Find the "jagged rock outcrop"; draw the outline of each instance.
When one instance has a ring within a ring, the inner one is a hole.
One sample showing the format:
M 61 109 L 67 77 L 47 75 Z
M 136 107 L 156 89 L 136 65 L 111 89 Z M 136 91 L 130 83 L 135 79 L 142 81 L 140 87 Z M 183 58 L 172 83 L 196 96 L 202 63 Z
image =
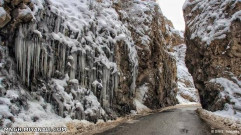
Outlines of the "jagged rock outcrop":
M 186 63 L 194 79 L 196 88 L 199 90 L 202 104 L 204 108 L 212 111 L 223 110 L 232 113 L 228 115 L 237 115 L 240 113 L 241 89 L 241 31 L 241 2 L 238 0 L 199 0 L 195 1 L 191 0 L 187 0 L 183 7 L 186 24 L 185 39 L 187 46 L 187 50 Z
M 120 2 L 115 5 L 121 21 L 128 25 L 128 29 L 131 31 L 137 50 L 139 66 L 138 67 L 138 73 L 136 85 L 137 85 L 137 92 L 138 94 L 145 85 L 148 89 L 146 91 L 144 103 L 147 106 L 151 108 L 157 108 L 162 107 L 176 103 L 175 94 L 174 90 L 176 89 L 176 68 L 175 61 L 174 57 L 170 55 L 167 51 L 168 45 L 172 45 L 172 40 L 174 37 L 174 32 L 171 31 L 171 24 L 169 27 L 168 21 L 163 15 L 160 10 L 159 6 L 156 4 L 129 1 L 124 4 Z M 145 8 L 137 8 L 141 6 Z M 136 16 L 134 17 L 128 17 L 130 16 Z
M 176 96 L 176 69 L 175 58 L 168 51 L 173 42 L 179 42 L 174 39 L 175 35 L 156 3 L 149 1 L 115 1 L 107 0 L 103 1 L 73 0 L 68 1 L 64 0 L 33 0 L 29 1 L 17 1 L 5 2 L 2 7 L 13 18 L 5 24 L 0 30 L 1 44 L 5 45 L 10 55 L 1 54 L 11 59 L 8 65 L 3 57 L 3 65 L 11 66 L 4 76 L 8 76 L 12 71 L 11 79 L 4 79 L 9 83 L 9 87 L 2 87 L 1 92 L 0 107 L 8 108 L 9 114 L 2 115 L 2 126 L 7 124 L 15 121 L 9 119 L 18 115 L 17 121 L 19 122 L 21 118 L 27 121 L 31 121 L 35 122 L 41 120 L 41 117 L 31 113 L 31 109 L 38 107 L 42 117 L 47 119 L 52 106 L 55 113 L 62 117 L 69 117 L 73 119 L 86 119 L 92 121 L 97 121 L 97 119 L 111 119 L 117 116 L 129 113 L 142 105 L 153 109 L 175 104 L 177 103 Z M 7 97 L 9 92 L 15 94 L 15 99 L 21 103 L 13 102 L 11 98 Z M 20 97 L 25 97 L 26 100 L 22 101 Z M 13 92 L 8 90 L 14 88 Z M 148 89 L 143 90 L 143 86 Z M 25 112 L 29 115 L 24 116 Z M 15 80 L 10 83 L 9 80 Z

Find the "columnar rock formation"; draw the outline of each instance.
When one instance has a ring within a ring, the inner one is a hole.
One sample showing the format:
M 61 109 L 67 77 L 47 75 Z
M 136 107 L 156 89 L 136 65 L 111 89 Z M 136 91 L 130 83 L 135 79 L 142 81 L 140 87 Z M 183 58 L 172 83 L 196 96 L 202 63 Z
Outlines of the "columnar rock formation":
M 187 46 L 187 50 L 186 63 L 194 79 L 196 88 L 199 90 L 202 104 L 204 108 L 212 111 L 223 110 L 233 114 L 237 114 L 238 115 L 241 110 L 240 106 L 241 100 L 241 51 L 241 2 L 238 0 L 211 0 L 213 1 L 205 0 L 187 0 L 183 8 L 186 24 L 185 39 Z
M 57 0 L 15 0 L 11 1 L 5 0 L 0 0 L 1 4 L 0 11 L 0 17 L 1 24 L 0 33 L 2 49 L 2 67 L 1 71 L 3 77 L 0 102 L 3 107 L 9 111 L 9 113 L 1 114 L 1 118 L 3 125 L 13 122 L 16 115 L 26 120 L 37 121 L 42 118 L 33 114 L 23 115 L 30 112 L 34 104 L 46 112 L 52 107 L 55 113 L 62 117 L 69 117 L 73 119 L 85 119 L 93 121 L 97 121 L 97 119 L 110 119 L 120 115 L 126 114 L 143 106 L 145 106 L 153 109 L 176 104 L 176 66 L 174 57 L 169 54 L 170 46 L 179 40 L 174 39 L 177 35 L 174 33 L 169 21 L 163 16 L 159 7 L 155 2 L 138 0 L 136 1 L 115 1 L 107 0 L 103 1 L 97 0 Z M 12 97 L 9 92 L 16 96 Z

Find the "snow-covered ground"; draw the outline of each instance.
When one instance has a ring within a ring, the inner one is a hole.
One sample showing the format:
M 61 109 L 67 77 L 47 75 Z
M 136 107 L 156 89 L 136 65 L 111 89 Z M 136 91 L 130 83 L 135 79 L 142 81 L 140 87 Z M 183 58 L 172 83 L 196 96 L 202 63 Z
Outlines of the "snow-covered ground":
M 185 62 L 186 50 L 186 46 L 185 44 L 181 44 L 174 47 L 174 54 L 176 59 L 177 69 L 178 87 L 177 98 L 180 104 L 193 104 L 198 103 L 200 102 L 199 97 L 198 90 L 195 88 L 193 79 L 186 66 Z

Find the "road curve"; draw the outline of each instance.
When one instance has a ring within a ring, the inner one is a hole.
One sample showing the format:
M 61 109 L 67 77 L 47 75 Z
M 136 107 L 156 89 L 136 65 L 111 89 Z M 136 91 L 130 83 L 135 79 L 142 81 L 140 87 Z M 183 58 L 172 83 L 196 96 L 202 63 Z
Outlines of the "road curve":
M 195 111 L 196 107 L 190 107 L 186 108 L 182 108 L 167 110 L 159 113 L 153 114 L 146 116 L 144 116 L 136 120 L 126 122 L 112 129 L 96 134 L 97 135 L 211 135 L 210 130 L 211 132 L 211 129 L 209 125 L 199 118 Z

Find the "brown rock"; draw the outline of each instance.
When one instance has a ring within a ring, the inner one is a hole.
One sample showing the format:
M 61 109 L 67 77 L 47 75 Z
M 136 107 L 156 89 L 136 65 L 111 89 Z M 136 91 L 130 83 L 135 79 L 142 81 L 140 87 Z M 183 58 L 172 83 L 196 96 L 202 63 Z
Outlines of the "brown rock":
M 159 8 L 157 5 L 153 10 L 147 11 L 144 13 L 148 16 L 152 16 L 153 18 L 152 22 L 148 22 L 140 23 L 130 19 L 131 18 L 124 18 L 120 12 L 119 15 L 122 22 L 127 21 L 131 25 L 130 29 L 132 33 L 132 36 L 137 47 L 138 59 L 139 63 L 137 82 L 136 80 L 137 89 L 146 83 L 148 85 L 149 89 L 145 103 L 146 106 L 152 109 L 176 104 L 177 103 L 175 90 L 176 86 L 176 80 L 177 82 L 176 73 L 177 73 L 176 68 L 175 59 L 167 53 L 166 44 L 173 45 L 173 40 L 176 36 L 165 34 L 171 31 L 166 29 L 166 25 L 173 27 L 171 22 L 165 18 L 162 14 L 158 12 Z M 143 27 L 147 27 L 151 29 L 151 31 L 145 31 L 145 35 L 149 35 L 150 41 L 144 44 L 141 39 L 142 39 L 141 35 L 136 31 L 137 27 L 140 27 L 141 24 Z M 128 1 L 121 3 L 115 7 L 118 11 L 122 6 L 122 10 L 126 10 L 131 7 L 132 3 Z M 127 59 L 122 60 L 124 61 L 119 61 L 120 65 L 120 69 L 125 72 L 126 70 L 122 67 L 127 67 L 128 63 L 123 64 Z M 126 76 L 131 75 L 127 71 Z M 176 45 L 180 41 L 175 41 Z M 162 22 L 161 24 L 158 22 Z M 122 51 L 125 52 L 125 50 Z
M 22 2 L 24 1 L 22 0 L 12 0 L 11 3 L 14 7 L 15 6 L 21 3 Z
M 24 22 L 28 22 L 32 20 L 33 16 L 30 9 L 24 4 L 21 4 L 19 8 L 16 9 L 12 12 L 13 16 L 17 22 L 21 22 L 20 21 Z
M 30 0 L 23 0 L 23 3 L 30 3 L 32 1 Z
M 201 37 L 198 36 L 194 38 L 191 38 L 197 28 L 196 25 L 200 24 L 205 20 L 201 17 L 206 17 L 204 11 L 200 8 L 193 8 L 196 7 L 200 7 L 201 1 L 195 3 L 191 4 L 184 9 L 184 15 L 186 23 L 185 39 L 187 46 L 186 64 L 190 71 L 193 76 L 195 84 L 199 91 L 201 98 L 201 102 L 204 108 L 213 111 L 219 110 L 223 109 L 225 103 L 229 102 L 229 98 L 220 98 L 219 93 L 223 89 L 218 86 L 214 84 L 209 83 L 210 79 L 223 77 L 228 79 L 232 81 L 232 77 L 237 77 L 240 82 L 241 67 L 240 69 L 241 61 L 241 23 L 240 19 L 231 20 L 232 16 L 237 12 L 241 10 L 241 1 L 227 3 L 221 8 L 223 9 L 222 13 L 218 15 L 219 17 L 224 16 L 226 19 L 231 21 L 230 31 L 225 32 L 226 37 L 220 39 L 216 38 L 209 43 L 202 41 Z M 211 1 L 208 5 L 213 7 L 209 10 L 212 10 L 220 9 L 222 2 L 210 5 Z M 214 22 L 214 18 L 210 17 L 206 21 L 208 26 L 215 26 Z M 203 32 L 210 32 L 206 27 Z M 216 33 L 221 31 L 225 28 L 220 28 Z M 199 15 L 199 19 L 195 18 Z M 207 12 L 210 13 L 211 11 Z
M 7 13 L 6 13 L 1 16 L 0 17 L 0 28 L 3 28 L 9 21 L 10 23 L 11 17 L 8 13 Z M 3 10 L 5 11 L 4 8 Z M 0 6 L 0 8 L 1 8 L 1 7 Z
M 10 0 L 3 0 L 7 3 L 10 3 Z

